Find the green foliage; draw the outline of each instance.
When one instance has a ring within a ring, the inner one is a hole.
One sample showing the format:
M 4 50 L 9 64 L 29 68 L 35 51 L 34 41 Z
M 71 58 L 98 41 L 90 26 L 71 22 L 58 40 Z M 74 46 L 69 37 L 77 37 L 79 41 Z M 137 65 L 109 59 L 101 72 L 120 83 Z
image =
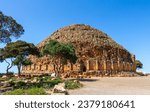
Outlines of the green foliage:
M 25 58 L 21 55 L 18 55 L 14 61 L 13 60 L 13 65 L 17 65 L 21 64 L 27 66 L 27 65 L 31 65 L 33 63 L 28 59 L 23 59 Z
M 32 83 L 26 83 L 22 81 L 16 82 L 15 83 L 13 87 L 16 89 L 22 89 L 35 88 L 35 87 L 38 88 L 51 88 L 58 84 L 59 83 L 64 82 L 60 79 L 51 80 L 45 79 L 44 80 L 41 78 L 38 79 L 39 81 Z
M 31 43 L 28 43 L 24 41 L 18 40 L 18 41 L 10 43 L 7 44 L 4 48 L 4 56 L 7 58 L 14 57 L 14 58 L 18 56 L 19 55 L 28 56 L 30 54 L 35 55 L 39 55 L 39 52 L 35 45 Z
M 143 63 L 142 65 L 141 61 L 137 60 L 135 61 L 136 65 L 136 68 L 140 69 L 143 68 Z
M 5 93 L 5 95 L 46 95 L 46 93 L 44 89 L 42 88 L 30 88 L 28 89 L 18 89 L 11 91 Z
M 65 82 L 65 88 L 68 89 L 74 89 L 82 87 L 82 85 L 79 81 L 75 80 L 68 80 L 66 81 Z
M 4 60 L 4 56 L 3 55 L 4 49 L 0 48 L 0 62 L 3 62 Z
M 63 80 L 59 78 L 57 78 L 57 79 L 49 81 L 47 82 L 50 83 L 51 83 L 51 87 L 53 87 L 58 84 L 63 82 Z
M 17 82 L 14 84 L 14 88 L 17 88 L 22 89 L 26 87 L 27 85 L 28 84 L 22 81 L 18 81 L 20 82 Z
M 54 69 L 57 74 L 60 73 L 63 68 L 64 65 L 67 64 L 68 60 L 71 63 L 76 63 L 77 57 L 75 53 L 75 50 L 72 44 L 70 43 L 63 44 L 58 42 L 57 40 L 50 40 L 48 44 L 46 45 L 42 51 L 43 55 L 48 55 L 50 56 L 55 67 Z
M 22 62 L 22 65 L 27 66 L 27 65 L 31 65 L 32 64 L 31 60 L 27 59 L 23 59 L 25 60 Z
M 35 87 L 49 89 L 47 88 L 52 88 L 53 87 L 59 83 L 63 82 L 62 81 L 61 79 L 54 79 L 56 80 L 47 81 L 43 81 L 36 83 L 29 83 L 25 86 L 23 87 L 26 88 L 30 88 Z
M 45 47 L 43 50 L 43 54 L 46 54 L 56 57 L 60 58 L 59 57 L 63 58 L 63 60 L 68 60 L 72 62 L 73 63 L 75 63 L 77 59 L 77 57 L 75 53 L 75 50 L 72 44 L 71 43 L 63 44 L 60 43 L 56 40 L 53 40 L 49 41 L 49 42 Z
M 24 90 L 22 89 L 16 89 L 16 90 L 5 92 L 4 95 L 24 95 Z
M 15 84 L 14 80 L 10 80 L 12 81 L 9 81 L 10 86 L 13 87 Z
M 38 81 L 34 83 L 33 82 L 27 83 L 24 82 L 20 80 L 21 81 L 17 81 L 17 79 L 14 79 L 9 82 L 10 86 L 14 88 L 14 90 L 13 91 L 9 91 L 4 94 L 9 95 L 42 95 L 46 94 L 44 90 L 45 89 L 49 89 L 53 87 L 59 83 L 61 83 L 64 81 L 58 78 L 53 80 L 51 80 L 50 76 L 45 76 L 43 77 L 35 77 L 30 80 L 35 80 L 33 79 L 37 78 Z
M 58 41 L 56 40 L 53 40 L 49 41 L 49 42 L 45 47 L 43 50 L 43 54 L 46 54 L 54 56 L 58 53 L 57 49 L 60 45 Z
M 49 76 L 38 76 L 40 77 L 35 77 L 32 79 L 36 78 L 38 80 L 36 81 L 45 82 L 51 81 L 52 78 Z
M 27 83 L 23 81 L 28 79 L 25 79 L 21 79 L 21 78 L 19 79 L 15 77 L 7 79 L 8 82 L 9 81 L 10 86 L 13 87 L 14 90 L 5 92 L 4 94 L 9 95 L 42 95 L 46 94 L 45 89 L 50 89 L 54 87 L 56 85 L 60 83 L 64 82 L 63 80 L 59 78 L 53 79 L 49 76 L 42 76 L 44 77 L 40 76 L 42 77 L 34 77 L 30 79 L 27 80 L 30 82 Z M 65 80 L 65 88 L 68 89 L 74 89 L 82 87 L 82 85 L 79 81 L 75 80 L 67 80 L 66 82 Z M 37 81 L 33 83 L 32 81 L 35 79 L 37 79 Z M 1 81 L 7 81 L 5 80 L 3 80 L 0 78 Z
M 12 18 L 12 17 L 4 15 L 0 10 L 0 42 L 5 43 L 11 42 L 11 38 L 9 38 L 13 36 L 17 38 L 21 36 L 24 32 L 24 30 L 22 26 L 16 22 L 17 21 Z
M 33 88 L 25 90 L 25 94 L 30 95 L 46 95 L 46 93 L 44 89 L 42 88 Z
M 1 50 L 2 54 L 1 58 L 2 57 L 3 57 L 7 63 L 8 63 L 7 71 L 8 73 L 8 69 L 9 69 L 13 66 L 11 65 L 16 65 L 18 69 L 18 74 L 20 75 L 21 70 L 20 72 L 20 70 L 22 65 L 26 65 L 24 66 L 32 64 L 30 60 L 28 58 L 29 55 L 34 55 L 39 56 L 39 54 L 40 54 L 38 49 L 34 44 L 25 42 L 25 41 L 18 40 L 18 41 L 10 43 L 9 43 L 5 46 L 3 50 Z M 6 59 L 8 59 L 11 58 L 11 63 L 13 64 L 10 64 L 10 63 L 6 61 Z M 12 66 L 9 66 L 10 65 Z

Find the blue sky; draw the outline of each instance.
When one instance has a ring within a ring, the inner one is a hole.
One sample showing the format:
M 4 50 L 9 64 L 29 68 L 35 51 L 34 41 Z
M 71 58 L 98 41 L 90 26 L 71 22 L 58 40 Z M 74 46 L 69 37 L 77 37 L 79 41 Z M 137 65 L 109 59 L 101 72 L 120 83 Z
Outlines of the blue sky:
M 150 0 L 0 0 L 0 10 L 6 15 L 12 16 L 19 23 L 24 27 L 25 31 L 24 35 L 22 35 L 20 39 L 25 41 L 34 43 L 36 45 L 56 30 L 64 26 L 79 23 L 87 24 L 100 30 L 106 33 L 116 41 L 127 49 L 132 53 L 136 55 L 136 58 L 140 60 L 144 65 L 143 72 L 150 72 Z M 6 63 L 0 63 L 0 72 L 5 72 Z M 16 67 L 9 71 L 14 70 L 16 73 Z M 4 45 L 0 43 L 0 48 Z

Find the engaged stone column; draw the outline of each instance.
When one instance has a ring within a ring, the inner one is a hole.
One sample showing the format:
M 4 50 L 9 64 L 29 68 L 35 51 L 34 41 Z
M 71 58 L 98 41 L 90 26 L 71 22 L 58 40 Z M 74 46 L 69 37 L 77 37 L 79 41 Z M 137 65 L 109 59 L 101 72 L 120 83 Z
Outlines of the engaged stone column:
M 36 64 L 32 65 L 35 67 L 32 69 L 36 70 Z
M 127 62 L 125 62 L 125 71 L 127 71 Z
M 43 65 L 39 65 L 38 71 L 39 69 L 41 72 L 42 66 Z
M 95 66 L 95 70 L 97 70 L 98 72 L 99 68 L 98 60 L 96 58 L 95 64 L 96 62 Z
M 88 59 L 86 63 L 87 71 L 89 71 L 89 66 L 90 68 L 89 61 Z
M 120 62 L 119 65 L 119 71 L 123 71 L 123 62 Z
M 129 62 L 127 63 L 128 67 L 128 71 L 130 71 L 130 66 Z
M 129 63 L 129 68 L 130 66 L 129 70 L 131 73 L 132 69 L 132 63 Z
M 119 72 L 121 67 L 120 66 L 120 61 L 118 57 L 117 65 L 118 64 L 117 69 Z
M 123 63 L 123 71 L 125 71 L 126 70 L 125 63 L 124 61 Z
M 114 64 L 112 59 L 111 61 L 111 69 L 113 72 L 114 68 Z
M 106 60 L 104 60 L 103 63 L 104 67 L 104 71 L 106 71 Z

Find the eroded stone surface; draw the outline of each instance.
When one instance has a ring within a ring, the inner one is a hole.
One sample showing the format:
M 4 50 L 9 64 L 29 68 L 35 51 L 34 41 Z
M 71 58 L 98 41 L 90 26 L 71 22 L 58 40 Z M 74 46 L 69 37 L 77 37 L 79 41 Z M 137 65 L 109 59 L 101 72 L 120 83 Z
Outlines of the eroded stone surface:
M 79 75 L 83 75 L 91 77 L 92 76 L 96 74 L 105 76 L 106 75 L 114 75 L 121 71 L 130 72 L 135 72 L 136 68 L 135 63 L 135 56 L 133 55 L 129 52 L 123 47 L 117 43 L 105 33 L 89 26 L 87 25 L 79 24 L 75 24 L 77 25 L 73 25 L 62 28 L 58 30 L 51 35 L 46 39 L 37 45 L 38 48 L 41 49 L 52 39 L 57 39 L 59 42 L 64 43 L 72 43 L 75 48 L 76 52 L 76 54 L 78 57 L 77 63 L 73 65 L 69 63 L 68 64 L 64 66 L 64 75 L 61 77 L 76 77 Z M 34 56 L 33 56 L 28 57 L 32 60 L 33 64 L 29 66 L 25 67 L 25 65 L 22 69 L 22 73 L 25 74 L 31 74 L 35 75 L 46 74 L 50 74 L 54 72 L 54 68 L 50 58 L 47 56 L 43 56 L 45 57 L 38 58 Z

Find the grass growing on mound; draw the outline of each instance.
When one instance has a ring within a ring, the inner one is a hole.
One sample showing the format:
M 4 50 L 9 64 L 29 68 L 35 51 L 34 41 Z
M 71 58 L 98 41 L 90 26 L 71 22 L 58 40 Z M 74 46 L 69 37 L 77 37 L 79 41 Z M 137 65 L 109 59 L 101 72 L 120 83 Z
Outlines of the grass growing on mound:
M 29 89 L 14 89 L 16 90 L 6 92 L 5 95 L 46 95 L 46 93 L 44 89 L 42 88 L 31 88 Z
M 79 81 L 75 80 L 68 80 L 66 81 L 65 82 L 65 88 L 68 89 L 75 89 L 79 88 L 83 86 Z
M 16 89 L 16 90 L 5 92 L 4 95 L 23 95 L 24 94 L 24 90 L 22 89 Z
M 11 80 L 9 83 L 11 87 L 13 87 L 14 90 L 6 92 L 3 94 L 10 95 L 44 95 L 46 94 L 45 89 L 49 89 L 52 88 L 59 83 L 62 83 L 63 81 L 63 80 L 59 78 L 53 79 L 49 77 L 35 77 L 37 78 L 28 79 L 28 82 L 25 82 L 25 81 L 21 79 L 19 80 L 20 79 L 16 80 L 18 79 L 14 80 Z M 31 82 L 35 79 L 37 80 L 35 82 Z
M 65 81 L 59 78 L 52 78 L 49 76 L 43 76 L 39 77 L 25 78 L 24 77 L 22 78 L 18 78 L 14 77 L 6 79 L 3 81 L 8 81 L 6 82 L 10 84 L 8 85 L 14 89 L 12 91 L 8 91 L 3 94 L 8 95 L 44 95 L 46 94 L 45 89 L 52 89 L 54 86 L 64 82 L 65 84 L 65 88 L 68 89 L 74 89 L 82 87 L 82 85 L 79 81 L 75 80 L 69 80 Z M 0 79 L 3 80 L 1 77 Z

